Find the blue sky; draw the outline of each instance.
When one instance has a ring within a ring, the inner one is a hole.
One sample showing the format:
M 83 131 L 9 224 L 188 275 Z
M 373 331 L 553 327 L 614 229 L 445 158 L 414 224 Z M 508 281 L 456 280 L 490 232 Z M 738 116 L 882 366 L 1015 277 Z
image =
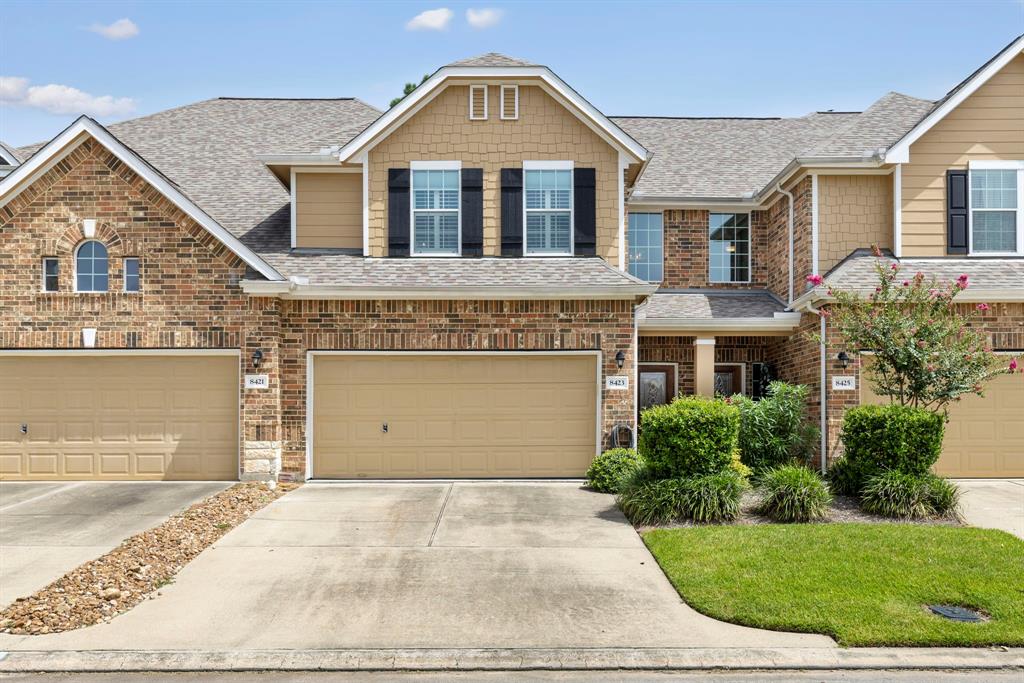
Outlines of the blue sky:
M 105 124 L 216 96 L 326 97 L 355 96 L 383 109 L 408 81 L 453 60 L 495 50 L 547 64 L 607 115 L 790 116 L 817 110 L 861 110 L 890 89 L 932 99 L 940 96 L 1024 30 L 1024 0 L 881 2 L 475 2 L 60 2 L 5 0 L 0 11 L 0 139 L 19 146 L 52 137 L 84 110 Z M 435 10 L 425 17 L 409 27 L 416 15 Z M 466 16 L 472 8 L 476 27 Z

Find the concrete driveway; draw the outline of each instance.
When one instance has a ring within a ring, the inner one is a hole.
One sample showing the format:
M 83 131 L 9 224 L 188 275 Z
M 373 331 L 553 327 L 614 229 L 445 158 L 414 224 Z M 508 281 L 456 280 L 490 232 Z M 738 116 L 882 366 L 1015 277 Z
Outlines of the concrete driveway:
M 127 537 L 157 525 L 173 514 L 229 486 L 230 482 L 0 482 L 0 605 L 6 605 L 45 586 L 71 569 L 112 549 Z
M 267 506 L 189 564 L 160 595 L 106 624 L 61 634 L 29 637 L 0 636 L 0 650 L 75 649 L 228 650 L 354 648 L 833 647 L 828 637 L 770 632 L 725 624 L 702 616 L 682 602 L 610 496 L 586 491 L 577 483 L 468 483 L 308 484 Z
M 977 479 L 975 480 L 956 480 L 956 484 L 963 490 L 962 501 L 963 515 L 966 522 L 974 526 L 988 528 L 1001 529 L 1024 539 L 1024 479 L 991 480 Z

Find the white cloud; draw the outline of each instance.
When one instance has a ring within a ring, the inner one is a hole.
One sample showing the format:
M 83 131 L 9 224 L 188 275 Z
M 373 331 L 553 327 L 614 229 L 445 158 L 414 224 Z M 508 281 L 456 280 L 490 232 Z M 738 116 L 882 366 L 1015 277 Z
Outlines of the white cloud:
M 127 18 L 122 18 L 108 25 L 97 24 L 93 24 L 87 29 L 111 40 L 122 40 L 134 37 L 139 34 L 139 28 L 134 22 Z
M 406 30 L 445 30 L 453 17 L 453 12 L 447 8 L 439 8 L 422 12 L 410 20 L 406 25 Z
M 468 23 L 474 28 L 481 29 L 491 27 L 499 23 L 503 16 L 504 12 L 499 9 L 490 8 L 478 9 L 469 8 L 466 12 L 466 18 Z
M 54 114 L 83 114 L 100 117 L 124 115 L 132 113 L 137 106 L 132 98 L 117 98 L 108 95 L 95 96 L 70 86 L 55 84 L 39 86 L 30 86 L 27 78 L 0 76 L 0 102 L 38 109 Z

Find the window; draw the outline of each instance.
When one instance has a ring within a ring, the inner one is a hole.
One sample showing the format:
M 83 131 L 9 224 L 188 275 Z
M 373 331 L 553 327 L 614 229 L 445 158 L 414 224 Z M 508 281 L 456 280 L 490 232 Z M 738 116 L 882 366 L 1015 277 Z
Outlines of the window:
M 663 278 L 663 217 L 661 213 L 630 213 L 628 237 L 629 249 L 629 272 L 637 278 L 650 282 L 660 282 Z
M 414 165 L 412 172 L 412 218 L 413 232 L 412 255 L 460 255 L 460 170 L 449 168 L 418 168 Z
M 77 251 L 75 260 L 76 268 L 76 291 L 83 292 L 106 292 L 108 288 L 108 253 L 106 248 L 101 242 L 90 240 L 81 244 Z
M 518 119 L 518 85 L 502 85 L 500 89 L 501 97 L 501 107 L 500 118 L 504 120 L 514 120 Z
M 124 286 L 124 291 L 129 292 L 136 292 L 140 291 L 139 259 L 135 257 L 125 258 L 123 262 Z
M 750 278 L 750 249 L 749 214 L 711 213 L 709 217 L 710 229 L 709 249 L 710 261 L 710 281 L 717 283 L 741 283 L 748 282 Z
M 471 85 L 469 89 L 469 116 L 470 120 L 486 120 L 488 117 L 488 87 L 485 85 Z
M 1024 191 L 1024 163 L 995 163 L 981 168 L 972 167 L 969 173 L 971 218 L 970 223 L 971 253 L 1017 254 L 1024 250 L 1024 222 L 1020 198 Z
M 43 272 L 43 291 L 48 292 L 55 292 L 59 290 L 59 262 L 57 258 L 53 257 L 47 257 L 42 260 Z
M 525 162 L 524 167 L 524 188 L 525 254 L 530 255 L 571 255 L 573 246 L 572 235 L 573 218 L 572 213 L 572 170 L 570 162 Z

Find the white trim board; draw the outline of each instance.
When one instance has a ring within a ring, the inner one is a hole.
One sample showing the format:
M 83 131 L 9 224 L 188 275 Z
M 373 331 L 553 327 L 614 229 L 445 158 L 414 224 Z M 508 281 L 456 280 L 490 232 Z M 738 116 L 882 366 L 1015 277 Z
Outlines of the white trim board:
M 149 163 L 122 143 L 101 125 L 89 117 L 82 116 L 43 147 L 30 159 L 0 181 L 0 207 L 5 206 L 40 177 L 90 137 L 100 143 L 133 171 L 194 220 L 203 228 L 226 246 L 248 265 L 270 280 L 284 280 L 285 278 L 184 194 Z
M 351 350 L 311 349 L 306 351 L 305 444 L 305 472 L 306 480 L 326 481 L 314 478 L 313 461 L 313 442 L 314 428 L 313 424 L 314 408 L 314 357 L 319 356 L 336 356 L 341 355 L 360 356 L 390 356 L 431 355 L 454 356 L 458 355 L 481 356 L 548 356 L 571 355 L 593 355 L 595 360 L 596 390 L 596 416 L 595 457 L 600 454 L 603 442 L 603 421 L 604 379 L 602 369 L 603 352 L 598 349 L 566 350 L 550 349 L 524 350 Z M 634 384 L 634 396 L 637 391 Z
M 910 159 L 910 147 L 920 138 L 1019 55 L 1024 49 L 1024 36 L 1020 36 L 987 64 L 973 75 L 942 103 L 920 121 L 908 132 L 886 151 L 884 159 L 886 163 L 908 163 Z

